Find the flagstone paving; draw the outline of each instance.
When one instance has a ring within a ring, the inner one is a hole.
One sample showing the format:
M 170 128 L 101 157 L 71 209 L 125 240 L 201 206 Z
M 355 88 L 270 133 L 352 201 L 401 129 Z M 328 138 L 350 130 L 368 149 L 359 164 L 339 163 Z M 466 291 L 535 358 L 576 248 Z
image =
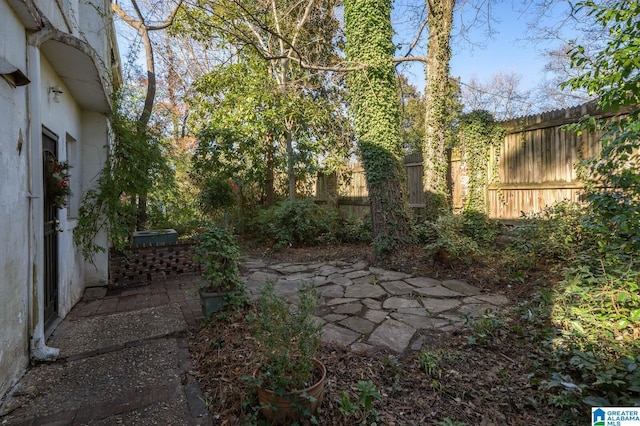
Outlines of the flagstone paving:
M 90 288 L 54 332 L 47 344 L 60 350 L 60 359 L 53 364 L 34 364 L 0 407 L 0 425 L 135 424 L 210 425 L 216 423 L 207 410 L 198 385 L 191 373 L 189 349 L 183 333 L 189 328 L 197 325 L 201 317 L 200 308 L 194 287 L 199 281 L 198 277 L 180 279 L 107 293 L 104 288 Z M 398 352 L 421 349 L 431 339 L 426 330 L 452 331 L 463 326 L 465 317 L 483 315 L 487 309 L 498 310 L 510 303 L 504 295 L 485 291 L 460 280 L 440 280 L 372 267 L 364 262 L 270 263 L 266 260 L 245 258 L 243 262 L 243 275 L 252 298 L 256 298 L 267 281 L 274 281 L 277 295 L 297 302 L 297 290 L 306 283 L 314 282 L 322 298 L 322 305 L 316 315 L 323 332 L 323 341 L 344 345 L 356 352 L 382 347 Z
M 452 331 L 463 326 L 466 318 L 482 316 L 489 310 L 498 311 L 509 303 L 508 299 L 502 294 L 485 292 L 481 289 L 460 280 L 438 280 L 370 266 L 365 262 L 348 263 L 340 261 L 308 264 L 302 263 L 279 263 L 271 265 L 263 261 L 246 258 L 242 260 L 246 271 L 243 275 L 251 296 L 254 300 L 266 282 L 273 281 L 275 293 L 294 302 L 298 288 L 307 283 L 315 283 L 322 300 L 322 305 L 317 315 L 323 329 L 323 341 L 345 345 L 355 351 L 366 350 L 376 346 L 390 349 L 397 352 L 403 352 L 408 348 L 419 351 L 422 339 L 414 337 L 419 330 L 437 329 L 444 331 Z

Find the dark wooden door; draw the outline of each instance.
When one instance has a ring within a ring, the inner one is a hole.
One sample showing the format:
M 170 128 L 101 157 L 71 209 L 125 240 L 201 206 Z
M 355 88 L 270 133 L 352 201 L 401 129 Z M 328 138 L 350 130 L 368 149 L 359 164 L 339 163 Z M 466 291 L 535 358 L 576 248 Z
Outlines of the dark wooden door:
M 44 319 L 45 329 L 57 318 L 58 310 L 58 225 L 58 209 L 53 203 L 52 199 L 47 192 L 47 170 L 50 162 L 57 160 L 57 141 L 50 135 L 43 133 L 42 137 L 43 155 L 44 199 L 44 311 Z

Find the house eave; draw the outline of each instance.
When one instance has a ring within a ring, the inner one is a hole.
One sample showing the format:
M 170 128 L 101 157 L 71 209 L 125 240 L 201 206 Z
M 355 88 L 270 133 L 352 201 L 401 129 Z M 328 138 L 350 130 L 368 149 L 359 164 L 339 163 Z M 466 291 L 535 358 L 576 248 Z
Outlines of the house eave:
M 43 23 L 37 8 L 33 0 L 6 0 L 9 5 L 14 11 L 26 29 L 33 31 L 36 31 L 42 28 Z
M 54 31 L 55 32 L 41 44 L 41 51 L 81 108 L 90 111 L 108 113 L 112 112 L 110 96 L 111 90 L 109 74 L 93 48 L 82 40 L 70 34 Z

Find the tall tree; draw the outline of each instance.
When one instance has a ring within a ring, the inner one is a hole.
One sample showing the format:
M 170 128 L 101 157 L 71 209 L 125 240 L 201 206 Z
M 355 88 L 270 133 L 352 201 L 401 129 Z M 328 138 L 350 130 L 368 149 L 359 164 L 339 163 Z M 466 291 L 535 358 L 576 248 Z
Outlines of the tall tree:
M 182 0 L 178 0 L 176 6 L 169 14 L 165 21 L 156 25 L 152 25 L 147 22 L 137 0 L 130 0 L 131 5 L 137 17 L 137 19 L 130 15 L 115 2 L 111 3 L 112 10 L 125 22 L 137 31 L 143 43 L 144 51 L 146 60 L 147 82 L 146 94 L 142 110 L 137 121 L 137 126 L 140 134 L 145 134 L 150 121 L 156 94 L 156 73 L 153 47 L 149 33 L 153 31 L 162 30 L 168 28 L 172 23 L 182 3 Z M 147 221 L 147 192 L 139 193 L 138 209 L 137 229 L 145 229 Z
M 296 193 L 296 158 L 297 134 L 305 131 L 304 125 L 297 120 L 299 107 L 293 101 L 301 95 L 317 95 L 322 93 L 325 74 L 304 67 L 307 61 L 320 66 L 329 62 L 334 54 L 333 43 L 338 27 L 338 22 L 333 14 L 336 0 L 272 1 L 259 2 L 243 0 L 201 0 L 189 8 L 185 17 L 194 29 L 221 36 L 227 44 L 233 46 L 234 56 L 244 49 L 251 49 L 267 63 L 270 74 L 282 98 L 291 101 L 282 103 L 279 112 L 283 125 L 278 132 L 267 136 L 277 145 L 284 145 L 287 155 L 288 194 L 294 200 Z
M 402 159 L 402 143 L 400 135 L 400 117 L 398 91 L 393 62 L 395 47 L 392 41 L 392 29 L 390 21 L 391 0 L 345 0 L 344 7 L 347 42 L 345 51 L 347 61 L 364 66 L 363 70 L 351 72 L 348 76 L 347 81 L 357 136 L 357 142 L 366 176 L 371 210 L 372 228 L 376 250 L 381 255 L 394 250 L 408 241 L 411 231 L 405 187 L 405 175 Z
M 424 179 L 424 186 L 426 191 L 427 211 L 432 213 L 448 208 L 450 196 L 447 184 L 447 170 L 448 164 L 446 152 L 447 130 L 450 118 L 448 96 L 452 91 L 449 66 L 451 57 L 450 40 L 453 21 L 453 11 L 455 4 L 455 0 L 427 0 L 428 47 L 426 64 L 425 113 L 425 141 L 423 149 Z
M 497 120 L 506 120 L 531 114 L 534 112 L 534 102 L 531 90 L 522 90 L 520 87 L 522 77 L 513 71 L 508 73 L 500 72 L 493 74 L 488 81 L 482 82 L 473 77 L 469 83 L 462 86 L 462 95 L 465 111 L 469 112 L 477 110 L 484 110 L 490 112 L 493 117 Z

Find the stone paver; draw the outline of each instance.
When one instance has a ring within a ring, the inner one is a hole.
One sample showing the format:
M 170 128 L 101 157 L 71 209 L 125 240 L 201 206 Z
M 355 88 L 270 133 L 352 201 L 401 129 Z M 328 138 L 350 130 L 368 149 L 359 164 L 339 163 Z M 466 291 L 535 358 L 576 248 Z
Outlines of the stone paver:
M 428 298 L 423 298 L 422 301 L 423 306 L 431 313 L 434 314 L 447 311 L 459 307 L 462 302 L 456 299 Z
M 328 285 L 323 287 L 322 287 L 320 291 L 322 296 L 326 298 L 343 298 L 344 296 L 344 287 L 339 285 Z
M 410 278 L 405 280 L 406 282 L 415 287 L 423 288 L 426 287 L 434 287 L 440 285 L 441 283 L 440 281 L 432 278 L 424 277 L 416 277 L 414 278 Z
M 335 343 L 343 345 L 348 346 L 355 342 L 359 338 L 361 337 L 361 334 L 352 330 L 329 323 L 324 325 L 322 329 L 322 341 L 326 343 Z
M 436 285 L 438 286 L 431 287 L 417 288 L 415 291 L 420 294 L 425 296 L 440 297 L 459 297 L 464 295 L 458 292 L 450 290 L 445 287 L 441 285 Z
M 376 325 L 375 323 L 363 318 L 353 316 L 340 321 L 340 324 L 352 330 L 362 334 L 367 334 L 373 331 Z
M 353 284 L 352 280 L 351 280 L 343 275 L 334 273 L 334 274 L 328 276 L 327 281 L 331 282 L 338 285 L 342 285 L 344 286 Z
M 489 303 L 490 304 L 498 306 L 502 306 L 508 304 L 508 299 L 504 295 L 494 294 L 481 294 L 469 299 L 474 299 Z M 472 303 L 474 302 L 469 302 Z
M 360 302 L 355 302 L 351 303 L 345 304 L 340 305 L 335 308 L 334 307 L 334 312 L 338 314 L 349 314 L 353 315 L 355 314 L 359 314 L 362 312 L 363 306 Z
M 376 323 L 380 323 L 385 319 L 386 319 L 389 314 L 389 312 L 387 311 L 375 310 L 370 309 L 364 314 L 364 318 L 372 322 Z
M 386 282 L 382 282 L 380 285 L 390 294 L 395 295 L 400 295 L 411 294 L 415 288 L 408 284 L 403 281 L 390 281 Z
M 383 308 L 389 310 L 393 310 L 405 308 L 420 308 L 420 302 L 414 299 L 409 299 L 401 297 L 391 297 L 386 299 L 383 304 Z
M 402 322 L 391 319 L 387 319 L 371 333 L 368 343 L 377 346 L 384 346 L 396 352 L 403 352 L 409 344 L 416 331 L 416 329 Z
M 489 309 L 496 310 L 510 302 L 504 295 L 488 293 L 461 280 L 441 280 L 373 267 L 364 262 L 319 262 L 306 264 L 292 263 L 281 263 L 274 265 L 246 258 L 247 282 L 251 295 L 254 299 L 262 286 L 257 283 L 259 279 L 276 281 L 276 293 L 289 300 L 296 300 L 297 290 L 306 283 L 314 282 L 322 298 L 321 319 L 323 326 L 323 342 L 335 342 L 349 347 L 355 351 L 362 351 L 381 346 L 399 352 L 422 347 L 421 341 L 411 343 L 416 330 L 437 329 L 443 331 L 452 331 L 463 326 L 465 316 L 477 317 Z
M 354 285 L 347 287 L 345 291 L 345 297 L 371 298 L 377 298 L 382 296 L 386 294 L 386 292 L 381 286 L 374 284 L 354 284 Z
M 369 271 L 357 270 L 345 274 L 345 277 L 352 280 L 369 276 L 371 276 L 371 274 Z
M 342 305 L 343 304 L 352 303 L 358 301 L 358 299 L 356 298 L 345 298 L 339 297 L 341 298 L 335 298 L 330 300 L 325 304 L 328 306 Z
M 481 291 L 480 289 L 465 282 L 458 280 L 448 280 L 442 282 L 442 286 L 456 292 L 461 293 L 465 295 L 475 295 L 480 293 Z

